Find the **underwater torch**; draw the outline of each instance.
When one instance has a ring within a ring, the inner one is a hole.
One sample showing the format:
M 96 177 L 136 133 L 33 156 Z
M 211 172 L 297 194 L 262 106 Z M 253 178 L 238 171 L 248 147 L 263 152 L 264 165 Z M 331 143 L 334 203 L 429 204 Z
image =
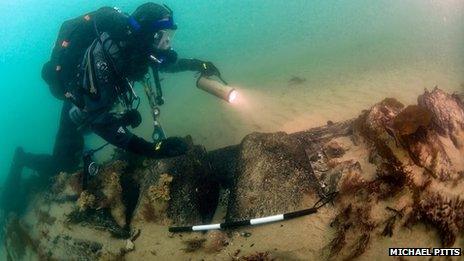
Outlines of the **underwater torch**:
M 196 84 L 198 88 L 203 90 L 209 93 L 230 103 L 233 103 L 234 101 L 237 97 L 237 91 L 233 88 L 225 84 L 219 82 L 211 79 L 205 76 L 200 76 L 197 81 Z

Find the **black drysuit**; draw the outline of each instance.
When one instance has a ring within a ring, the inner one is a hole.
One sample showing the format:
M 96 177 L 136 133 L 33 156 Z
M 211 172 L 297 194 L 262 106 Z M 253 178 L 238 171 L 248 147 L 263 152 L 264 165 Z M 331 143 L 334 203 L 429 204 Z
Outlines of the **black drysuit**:
M 59 85 L 65 90 L 77 97 L 81 104 L 81 109 L 77 109 L 75 105 L 68 100 L 64 101 L 61 113 L 59 130 L 56 136 L 54 149 L 52 155 L 41 155 L 24 153 L 21 160 L 22 165 L 47 175 L 54 175 L 61 171 L 72 171 L 76 170 L 81 160 L 84 143 L 83 134 L 79 129 L 83 127 L 92 131 L 113 145 L 135 153 L 153 157 L 157 157 L 153 144 L 142 139 L 132 134 L 111 111 L 112 108 L 118 100 L 118 94 L 114 88 L 121 83 L 120 79 L 130 76 L 125 74 L 131 63 L 128 53 L 140 51 L 131 49 L 132 45 L 126 43 L 131 34 L 127 16 L 110 7 L 105 7 L 96 11 L 66 22 L 62 27 L 71 24 L 78 24 L 66 33 L 60 33 L 50 61 L 44 67 L 42 74 L 45 81 L 51 85 Z M 178 59 L 175 63 L 161 66 L 160 71 L 166 72 L 197 71 L 201 70 L 202 61 L 195 59 Z M 90 44 L 84 53 L 69 47 L 78 45 Z M 78 116 L 79 120 L 69 118 L 71 108 Z M 81 62 L 78 66 L 74 66 L 73 61 L 78 55 Z M 94 83 L 92 88 L 90 85 L 90 76 Z M 91 74 L 87 69 L 90 64 L 92 69 Z M 96 35 L 96 27 L 101 34 Z M 115 75 L 115 71 L 120 73 L 122 75 Z M 51 86 L 51 89 L 59 89 Z
M 64 101 L 61 111 L 59 127 L 56 137 L 52 155 L 25 153 L 18 149 L 5 183 L 0 204 L 5 211 L 20 211 L 24 195 L 19 195 L 22 168 L 26 167 L 36 171 L 43 177 L 51 177 L 62 171 L 71 172 L 76 171 L 82 158 L 84 143 L 83 133 L 80 128 L 84 127 L 100 136 L 111 144 L 135 153 L 151 157 L 163 157 L 155 149 L 154 144 L 132 134 L 111 111 L 118 99 L 118 94 L 115 87 L 121 87 L 121 78 L 129 77 L 127 68 L 132 72 L 146 69 L 146 65 L 136 68 L 140 63 L 131 62 L 131 54 L 141 51 L 133 48 L 135 43 L 128 44 L 131 34 L 130 27 L 127 16 L 112 8 L 105 7 L 96 11 L 68 21 L 63 24 L 50 60 L 44 66 L 42 70 L 42 76 L 49 85 L 53 94 Z M 173 64 L 161 66 L 160 71 L 170 72 L 191 71 L 200 71 L 202 62 L 195 59 L 179 59 Z M 75 95 L 75 99 L 64 99 L 64 93 Z M 90 75 L 93 81 L 93 90 L 89 83 Z M 111 65 L 121 74 L 116 75 Z M 167 149 L 168 153 L 177 154 L 171 150 Z M 137 55 L 145 57 L 145 52 Z M 75 117 L 71 120 L 70 111 Z M 91 65 L 91 71 L 86 69 Z M 78 110 L 75 104 L 80 105 Z M 108 61 L 109 56 L 113 62 Z

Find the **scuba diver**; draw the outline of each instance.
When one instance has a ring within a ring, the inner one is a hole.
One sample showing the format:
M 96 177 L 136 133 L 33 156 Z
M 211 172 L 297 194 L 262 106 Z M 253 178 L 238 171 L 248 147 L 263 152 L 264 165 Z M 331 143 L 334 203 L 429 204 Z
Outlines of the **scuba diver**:
M 139 99 L 133 89 L 134 82 L 142 81 L 151 67 L 157 86 L 159 85 L 158 72 L 170 72 L 195 71 L 205 75 L 219 75 L 219 71 L 212 63 L 196 59 L 178 59 L 177 54 L 171 47 L 172 38 L 177 27 L 173 19 L 173 11 L 166 6 L 149 2 L 138 7 L 132 15 L 125 14 L 115 8 L 105 7 L 63 23 L 49 61 L 42 67 L 42 77 L 49 86 L 53 95 L 64 101 L 61 111 L 60 124 L 56 137 L 52 155 L 41 155 L 24 152 L 22 148 L 17 148 L 7 179 L 2 199 L 3 206 L 6 211 L 17 211 L 10 200 L 16 197 L 23 167 L 37 171 L 41 177 L 52 177 L 61 171 L 72 172 L 77 170 L 82 158 L 84 147 L 84 133 L 93 132 L 114 146 L 139 155 L 154 158 L 175 157 L 183 154 L 189 149 L 183 138 L 171 137 L 150 142 L 131 133 L 128 127 L 136 128 L 141 122 L 141 116 L 137 110 Z

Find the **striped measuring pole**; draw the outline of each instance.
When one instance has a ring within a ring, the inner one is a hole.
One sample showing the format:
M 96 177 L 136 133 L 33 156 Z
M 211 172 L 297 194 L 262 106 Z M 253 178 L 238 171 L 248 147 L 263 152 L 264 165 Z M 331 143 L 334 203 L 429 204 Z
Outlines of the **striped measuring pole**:
M 333 192 L 328 195 L 317 202 L 312 208 L 276 215 L 258 218 L 245 220 L 235 221 L 213 224 L 192 226 L 188 226 L 170 227 L 168 231 L 174 233 L 187 232 L 206 231 L 211 230 L 228 229 L 232 229 L 241 227 L 246 226 L 251 226 L 271 223 L 281 221 L 287 220 L 317 213 L 318 209 L 322 207 L 326 204 L 330 202 L 334 199 L 338 192 Z

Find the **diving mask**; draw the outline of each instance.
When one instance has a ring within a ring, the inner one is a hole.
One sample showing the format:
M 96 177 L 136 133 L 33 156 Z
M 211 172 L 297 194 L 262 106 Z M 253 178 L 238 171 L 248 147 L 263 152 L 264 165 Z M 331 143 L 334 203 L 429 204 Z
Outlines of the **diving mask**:
M 154 44 L 155 50 L 159 50 L 163 51 L 171 49 L 171 43 L 175 35 L 175 30 L 169 29 L 165 29 L 157 32 L 154 36 Z

